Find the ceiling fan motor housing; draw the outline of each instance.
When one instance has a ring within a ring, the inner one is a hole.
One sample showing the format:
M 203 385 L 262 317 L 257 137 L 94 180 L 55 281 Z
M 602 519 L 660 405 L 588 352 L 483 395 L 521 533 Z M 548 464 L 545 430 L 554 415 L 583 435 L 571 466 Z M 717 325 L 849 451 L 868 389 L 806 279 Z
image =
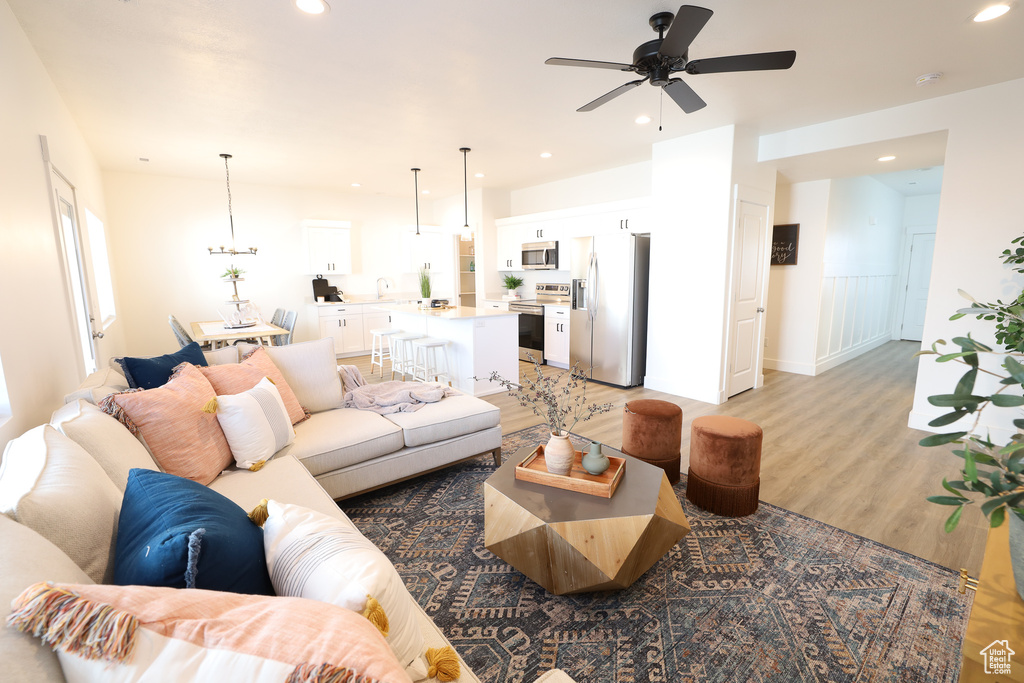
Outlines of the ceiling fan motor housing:
M 633 53 L 633 64 L 638 74 L 650 76 L 650 84 L 657 86 L 668 84 L 672 70 L 682 70 L 687 62 L 685 54 L 679 57 L 670 57 L 658 54 L 664 39 L 658 38 L 640 45 Z

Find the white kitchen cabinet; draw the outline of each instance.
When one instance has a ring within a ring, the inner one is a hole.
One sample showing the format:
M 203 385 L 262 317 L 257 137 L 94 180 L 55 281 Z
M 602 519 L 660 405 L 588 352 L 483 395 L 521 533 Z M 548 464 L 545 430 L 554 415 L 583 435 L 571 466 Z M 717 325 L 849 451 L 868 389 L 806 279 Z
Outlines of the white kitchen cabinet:
M 507 311 L 509 310 L 509 306 L 508 302 L 503 301 L 491 300 L 484 300 L 481 304 L 480 308 L 484 308 L 496 310 L 502 310 Z
M 350 229 L 346 227 L 335 227 L 306 225 L 306 232 L 308 247 L 308 264 L 307 273 L 312 274 L 352 274 L 352 257 Z
M 437 232 L 438 228 L 427 231 L 421 226 L 420 234 L 416 235 L 414 231 L 403 234 L 402 255 L 405 272 L 418 273 L 422 267 L 430 271 L 433 298 L 453 297 L 455 293 L 455 278 L 457 273 L 454 235 L 447 233 Z
M 569 306 L 544 305 L 545 317 L 544 357 L 547 364 L 557 367 L 567 369 L 569 365 Z
M 320 316 L 320 338 L 332 337 L 335 341 L 335 354 L 347 354 L 365 351 L 366 349 L 363 331 L 364 327 L 362 313 L 349 315 L 335 316 Z
M 601 212 L 588 216 L 581 222 L 577 223 L 574 231 L 579 233 L 572 236 L 591 236 L 622 233 L 646 233 L 651 231 L 651 210 L 645 207 L 628 207 L 623 209 L 607 212 Z
M 497 251 L 497 259 L 496 266 L 498 271 L 522 271 L 522 246 L 523 242 L 520 227 L 516 225 L 498 226 L 496 243 Z

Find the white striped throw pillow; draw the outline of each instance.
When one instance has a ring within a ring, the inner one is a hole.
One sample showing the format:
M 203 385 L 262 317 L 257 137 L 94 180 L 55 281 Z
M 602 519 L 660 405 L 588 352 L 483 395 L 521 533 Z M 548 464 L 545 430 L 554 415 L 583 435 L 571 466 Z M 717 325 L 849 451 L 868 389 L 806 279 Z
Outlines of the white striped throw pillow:
M 221 395 L 216 398 L 216 416 L 238 467 L 256 471 L 277 452 L 294 441 L 295 433 L 279 391 L 269 379 L 264 377 L 257 385 L 242 393 L 231 395 Z

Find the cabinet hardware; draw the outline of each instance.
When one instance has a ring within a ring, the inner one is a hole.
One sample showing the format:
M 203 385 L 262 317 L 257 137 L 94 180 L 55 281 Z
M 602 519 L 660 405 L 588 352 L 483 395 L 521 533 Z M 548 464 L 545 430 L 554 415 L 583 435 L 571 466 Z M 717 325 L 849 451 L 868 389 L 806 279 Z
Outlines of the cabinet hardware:
M 625 229 L 629 230 L 628 219 L 629 218 L 625 219 Z

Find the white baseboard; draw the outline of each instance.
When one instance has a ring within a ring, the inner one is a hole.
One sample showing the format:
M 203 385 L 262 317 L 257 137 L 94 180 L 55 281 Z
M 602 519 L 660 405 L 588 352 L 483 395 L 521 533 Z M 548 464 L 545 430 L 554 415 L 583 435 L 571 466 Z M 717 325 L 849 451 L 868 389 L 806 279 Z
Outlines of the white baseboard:
M 910 428 L 932 433 L 945 433 L 965 430 L 970 428 L 973 423 L 973 416 L 961 419 L 961 423 L 955 423 L 941 427 L 932 427 L 928 425 L 930 421 L 949 411 L 936 407 L 933 412 L 924 412 L 917 410 L 912 410 L 908 419 L 908 424 Z M 990 437 L 993 443 L 1000 444 L 1008 443 L 1016 430 L 999 425 L 980 423 L 975 433 Z
M 666 379 L 655 376 L 648 373 L 645 377 L 644 382 L 645 388 L 715 405 L 718 405 L 725 402 L 724 392 L 717 390 L 704 394 L 688 391 L 674 383 Z
M 866 342 L 863 342 L 851 348 L 819 361 L 816 363 L 814 375 L 820 374 L 869 351 L 879 347 L 892 340 L 891 335 L 886 335 Z
M 812 376 L 815 375 L 815 365 L 811 363 L 804 363 L 775 359 L 765 358 L 763 362 L 764 368 L 785 372 Z

